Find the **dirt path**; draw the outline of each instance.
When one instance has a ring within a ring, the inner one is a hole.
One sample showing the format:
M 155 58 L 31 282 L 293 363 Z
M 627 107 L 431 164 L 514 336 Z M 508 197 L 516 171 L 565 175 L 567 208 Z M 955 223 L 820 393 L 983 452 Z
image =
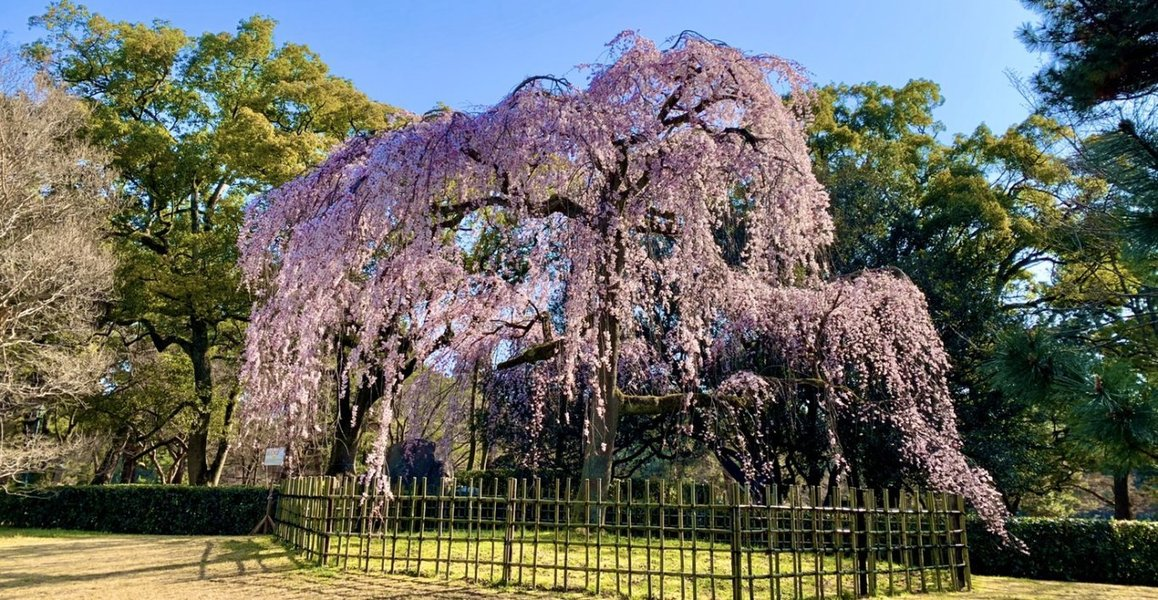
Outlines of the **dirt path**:
M 0 537 L 0 598 L 180 599 L 215 599 L 234 598 L 281 600 L 329 597 L 356 599 L 432 598 L 462 600 L 485 598 L 500 600 L 534 597 L 547 599 L 551 595 L 503 592 L 499 590 L 473 587 L 461 583 L 376 575 L 344 574 L 308 568 L 268 538 L 133 536 L 109 535 L 91 536 L 60 537 Z

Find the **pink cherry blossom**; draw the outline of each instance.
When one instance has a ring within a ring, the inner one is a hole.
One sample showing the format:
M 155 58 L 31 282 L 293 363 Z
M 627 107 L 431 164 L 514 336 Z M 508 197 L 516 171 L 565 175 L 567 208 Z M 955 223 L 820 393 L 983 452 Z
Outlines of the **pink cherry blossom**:
M 737 344 L 746 340 L 775 345 L 794 370 L 817 374 L 838 410 L 876 414 L 904 434 L 903 458 L 923 470 L 934 486 L 966 495 L 996 530 L 1006 514 L 989 477 L 964 459 L 945 378 L 948 364 L 920 293 L 905 278 L 881 272 L 828 281 L 824 253 L 834 237 L 826 192 L 812 174 L 804 134 L 810 95 L 797 66 L 774 56 L 755 56 L 687 34 L 666 50 L 628 31 L 612 41 L 613 61 L 593 68 L 583 89 L 554 78 L 529 78 L 495 106 L 478 114 L 441 111 L 379 136 L 350 140 L 312 172 L 268 194 L 251 208 L 240 243 L 243 273 L 258 297 L 249 328 L 243 375 L 246 385 L 245 416 L 250 422 L 274 423 L 291 436 L 309 436 L 323 415 L 333 383 L 362 375 L 384 379 L 387 399 L 375 405 L 382 427 L 371 461 L 371 474 L 382 475 L 391 408 L 414 403 L 422 387 L 400 385 L 412 362 L 451 377 L 468 377 L 476 363 L 492 367 L 509 392 L 526 404 L 530 436 L 547 413 L 543 403 L 552 394 L 587 406 L 585 476 L 607 478 L 620 413 L 690 407 L 696 396 L 716 394 L 753 402 L 773 401 L 775 382 L 740 369 L 715 389 L 706 389 L 705 369 L 726 366 Z M 887 399 L 865 404 L 869 386 L 887 390 Z

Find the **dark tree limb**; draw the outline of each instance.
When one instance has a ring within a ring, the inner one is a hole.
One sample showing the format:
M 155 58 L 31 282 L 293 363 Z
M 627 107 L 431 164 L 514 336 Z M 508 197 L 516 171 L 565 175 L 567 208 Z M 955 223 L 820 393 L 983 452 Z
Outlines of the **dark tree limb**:
M 554 340 L 529 347 L 518 355 L 500 363 L 496 367 L 497 370 L 503 370 L 523 365 L 547 360 L 557 355 L 562 346 L 563 340 Z

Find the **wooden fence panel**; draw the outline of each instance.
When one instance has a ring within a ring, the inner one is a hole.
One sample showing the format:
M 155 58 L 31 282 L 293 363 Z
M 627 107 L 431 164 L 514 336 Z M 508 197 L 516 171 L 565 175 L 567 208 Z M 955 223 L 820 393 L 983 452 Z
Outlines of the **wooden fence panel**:
M 612 591 L 626 598 L 757 599 L 781 600 L 969 589 L 970 575 L 963 500 L 960 496 L 923 491 L 885 491 L 770 486 L 761 490 L 686 482 L 614 482 L 518 480 L 392 480 L 387 495 L 350 479 L 314 477 L 284 481 L 275 513 L 275 536 L 301 551 L 307 560 L 334 567 L 562 590 L 585 590 L 599 594 Z

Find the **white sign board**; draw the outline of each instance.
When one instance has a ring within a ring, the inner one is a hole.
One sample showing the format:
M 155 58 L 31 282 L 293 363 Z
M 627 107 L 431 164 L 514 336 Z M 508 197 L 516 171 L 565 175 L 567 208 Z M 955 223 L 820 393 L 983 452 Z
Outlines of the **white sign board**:
M 264 466 L 283 466 L 285 461 L 286 449 L 285 447 L 266 448 L 263 463 Z

